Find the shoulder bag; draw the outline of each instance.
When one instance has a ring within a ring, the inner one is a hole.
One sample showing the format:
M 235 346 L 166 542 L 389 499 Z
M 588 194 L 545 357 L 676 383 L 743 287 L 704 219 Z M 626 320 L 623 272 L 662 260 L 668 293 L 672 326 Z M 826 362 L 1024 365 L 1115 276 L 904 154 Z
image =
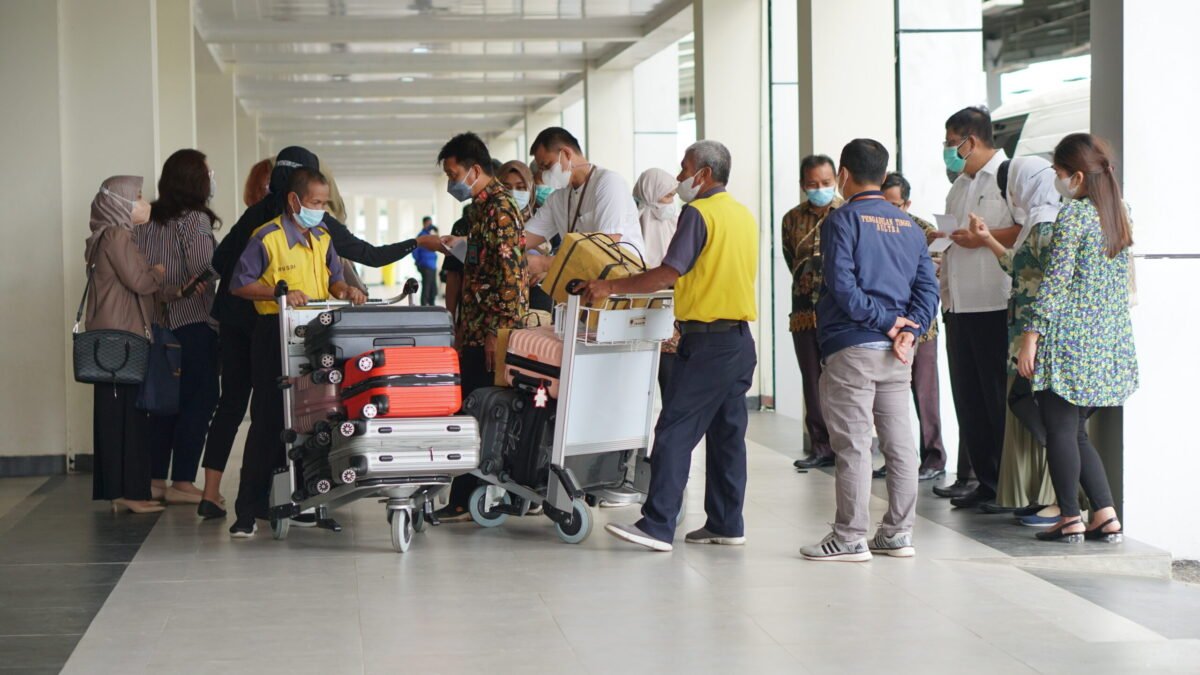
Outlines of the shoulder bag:
M 110 329 L 103 329 L 80 332 L 80 326 L 85 308 L 87 297 L 92 286 L 95 267 L 95 257 L 101 246 L 99 241 L 88 262 L 87 278 L 72 332 L 74 377 L 76 382 L 98 384 L 141 384 L 146 374 L 150 344 L 150 331 L 147 325 L 143 336 L 126 331 Z

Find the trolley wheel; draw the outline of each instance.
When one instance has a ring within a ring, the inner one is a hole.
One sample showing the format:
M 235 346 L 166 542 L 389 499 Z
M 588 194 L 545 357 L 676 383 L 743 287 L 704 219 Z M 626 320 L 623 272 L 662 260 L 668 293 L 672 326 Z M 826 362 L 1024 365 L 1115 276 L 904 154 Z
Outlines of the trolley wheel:
M 561 540 L 569 544 L 578 544 L 586 540 L 592 531 L 593 521 L 591 510 L 583 499 L 575 498 L 572 503 L 572 523 L 569 527 L 562 524 L 556 524 L 556 531 Z
M 321 355 L 319 360 L 320 364 L 323 368 L 332 368 L 337 364 L 337 360 L 334 354 L 326 353 Z
M 477 525 L 487 528 L 498 527 L 507 520 L 509 514 L 490 511 L 490 506 L 487 502 L 487 495 L 488 485 L 481 485 L 472 493 L 469 503 L 469 512 L 473 520 Z M 511 496 L 505 491 L 500 501 L 506 505 L 511 504 Z
M 415 532 L 424 532 L 427 528 L 427 522 L 422 511 L 416 511 L 413 515 L 413 528 Z
M 390 525 L 393 548 L 399 553 L 403 553 L 408 551 L 411 545 L 413 539 L 414 527 L 412 520 L 412 515 L 408 509 L 401 509 L 392 515 Z
M 272 517 L 270 523 L 273 538 L 276 540 L 286 540 L 290 527 L 291 520 L 286 518 L 281 519 Z

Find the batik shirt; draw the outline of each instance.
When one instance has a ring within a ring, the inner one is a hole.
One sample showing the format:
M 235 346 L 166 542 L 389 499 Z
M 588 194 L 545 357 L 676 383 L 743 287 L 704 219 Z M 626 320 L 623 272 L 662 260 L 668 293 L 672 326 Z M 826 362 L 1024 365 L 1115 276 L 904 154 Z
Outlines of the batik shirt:
M 917 343 L 920 344 L 931 341 L 937 338 L 939 329 L 935 314 L 935 317 L 925 333 L 918 339 Z M 910 218 L 919 226 L 920 226 L 927 236 L 932 232 L 936 231 L 936 227 L 932 224 L 918 217 L 909 214 Z M 942 255 L 941 253 L 931 254 L 931 258 L 936 262 L 940 262 Z
M 792 310 L 789 316 L 791 332 L 816 329 L 816 305 L 822 278 L 820 259 L 820 225 L 832 210 L 843 204 L 843 199 L 836 195 L 830 209 L 822 215 L 808 201 L 796 206 L 785 214 L 782 221 L 782 244 L 785 261 L 793 275 L 792 294 Z
M 524 231 L 519 209 L 502 184 L 494 179 L 476 197 L 464 214 L 468 221 L 467 246 L 461 301 L 458 308 L 457 333 L 461 340 L 460 347 L 482 347 L 488 335 L 495 336 L 499 329 L 516 327 L 527 310 L 528 302 L 525 284 Z
M 1032 306 L 1037 297 L 1048 261 L 1051 240 L 1054 230 L 1054 222 L 1035 223 L 1025 240 L 1017 250 L 1009 249 L 1000 260 L 1000 265 L 1012 278 L 1013 290 L 1008 309 L 1008 334 L 1010 342 L 1008 366 L 1009 376 L 1017 375 L 1015 360 L 1019 354 L 1023 339 L 1024 329 L 1032 318 Z
M 1084 198 L 1071 201 L 1059 212 L 1050 241 L 1043 278 L 1023 331 L 1041 334 L 1032 383 L 1033 391 L 1050 390 L 1076 406 L 1089 407 L 1119 406 L 1137 389 L 1139 377 L 1129 310 L 1130 254 L 1128 247 L 1112 259 L 1107 256 L 1098 213 L 1091 200 Z

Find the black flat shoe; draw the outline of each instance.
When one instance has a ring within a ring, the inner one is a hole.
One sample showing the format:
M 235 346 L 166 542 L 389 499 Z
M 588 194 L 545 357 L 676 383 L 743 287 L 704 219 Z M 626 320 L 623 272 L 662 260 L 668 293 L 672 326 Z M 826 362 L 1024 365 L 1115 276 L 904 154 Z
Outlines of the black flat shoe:
M 879 469 L 873 470 L 872 474 L 873 478 L 878 479 L 882 479 L 887 477 L 888 473 L 887 466 L 883 464 Z
M 811 455 L 794 461 L 794 467 L 797 469 L 813 469 L 834 466 L 835 462 L 833 456 L 824 456 Z
M 1072 533 L 1064 533 L 1065 527 L 1073 525 L 1082 521 L 1076 519 L 1062 524 L 1057 527 L 1044 531 L 1035 533 L 1036 538 L 1041 541 L 1054 542 L 1059 542 L 1073 544 L 1082 543 L 1085 539 L 1085 533 L 1080 532 Z
M 963 509 L 982 507 L 986 504 L 990 503 L 994 503 L 995 495 L 989 495 L 977 489 L 964 496 L 951 499 L 951 503 L 954 508 Z
M 985 513 L 992 514 L 1004 514 L 1013 513 L 1018 509 L 1015 507 L 1009 507 L 1000 505 L 994 501 L 990 501 L 980 505 L 980 509 Z
M 958 498 L 967 496 L 975 491 L 975 487 L 969 483 L 957 481 L 949 486 L 933 486 L 932 491 L 936 496 L 944 498 Z
M 1103 530 L 1111 524 L 1118 521 L 1115 517 L 1108 520 L 1098 527 L 1084 532 L 1084 539 L 1088 541 L 1098 541 L 1106 543 L 1119 543 L 1123 541 L 1123 527 L 1110 533 Z
M 205 520 L 212 519 L 224 519 L 227 515 L 227 511 L 216 503 L 208 500 L 202 500 L 197 508 L 197 515 Z

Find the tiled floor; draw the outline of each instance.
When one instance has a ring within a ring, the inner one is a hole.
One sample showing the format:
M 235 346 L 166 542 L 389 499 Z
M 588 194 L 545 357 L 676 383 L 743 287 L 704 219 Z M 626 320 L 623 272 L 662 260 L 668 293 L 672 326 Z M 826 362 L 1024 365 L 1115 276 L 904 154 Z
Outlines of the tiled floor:
M 1007 554 L 923 516 L 916 525 L 917 558 L 856 564 L 809 563 L 797 558 L 796 547 L 822 537 L 832 516 L 832 478 L 823 472 L 794 473 L 789 454 L 752 442 L 747 515 L 749 544 L 743 548 L 678 546 L 673 554 L 654 554 L 626 547 L 600 531 L 603 521 L 633 519 L 636 509 L 602 510 L 593 537 L 577 547 L 562 544 L 545 518 L 513 519 L 498 529 L 484 530 L 470 524 L 446 525 L 419 535 L 408 555 L 392 552 L 381 505 L 361 501 L 341 514 L 343 533 L 293 529 L 287 542 L 274 542 L 264 528 L 253 541 L 231 541 L 220 523 L 199 523 L 188 509 L 172 508 L 157 521 L 66 663 L 67 673 L 480 673 L 850 673 L 880 671 L 903 673 L 1194 673 L 1200 671 L 1200 635 L 1124 609 L 1146 593 L 1167 594 L 1178 621 L 1189 621 L 1200 607 L 1193 588 L 1148 579 L 1127 587 L 1128 580 L 1034 573 L 994 562 Z M 702 490 L 693 482 L 685 528 L 702 525 Z M 947 508 L 932 500 L 922 508 Z

